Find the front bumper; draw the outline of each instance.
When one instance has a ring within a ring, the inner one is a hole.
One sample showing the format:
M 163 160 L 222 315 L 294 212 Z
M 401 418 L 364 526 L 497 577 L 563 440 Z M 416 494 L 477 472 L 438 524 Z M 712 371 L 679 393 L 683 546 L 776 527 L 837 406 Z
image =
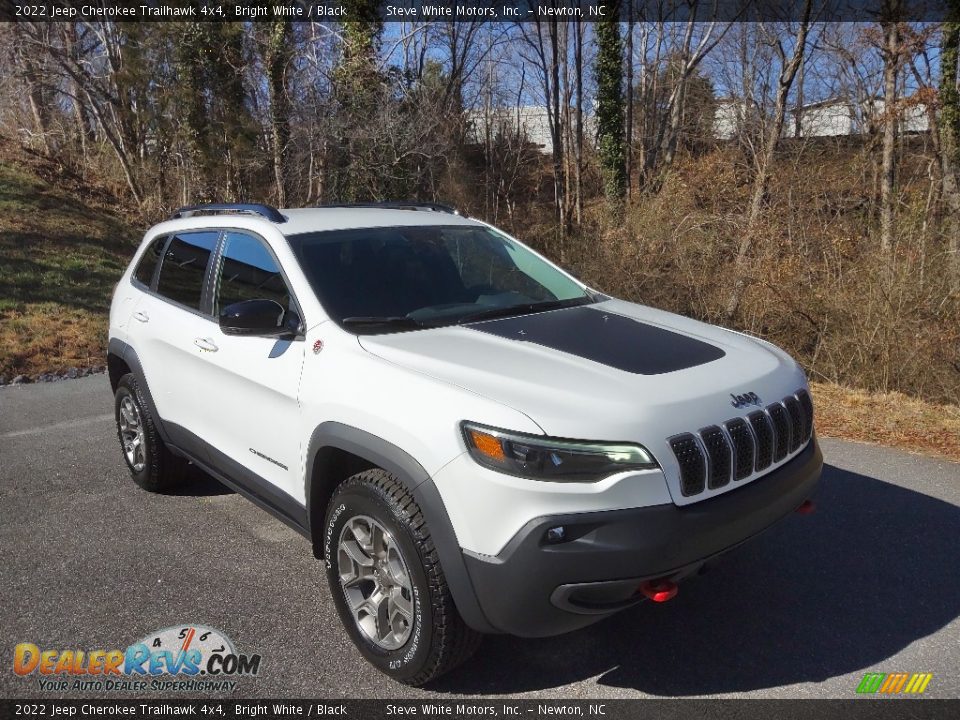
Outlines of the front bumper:
M 676 581 L 697 570 L 705 560 L 748 540 L 797 508 L 813 494 L 822 470 L 822 455 L 814 435 L 807 447 L 790 462 L 738 489 L 704 501 L 681 507 L 668 504 L 629 509 L 542 517 L 529 521 L 495 557 L 464 551 L 464 559 L 477 599 L 490 625 L 502 632 L 525 637 L 544 637 L 568 632 L 590 624 L 644 598 L 637 590 L 642 580 L 666 577 Z M 546 530 L 559 526 L 564 527 L 565 541 L 554 544 L 546 542 Z

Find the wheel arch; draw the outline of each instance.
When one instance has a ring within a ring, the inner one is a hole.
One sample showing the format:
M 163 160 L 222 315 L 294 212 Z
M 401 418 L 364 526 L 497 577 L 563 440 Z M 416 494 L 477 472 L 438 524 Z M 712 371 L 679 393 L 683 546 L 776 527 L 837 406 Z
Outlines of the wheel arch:
M 477 600 L 456 535 L 442 499 L 432 479 L 420 463 L 407 452 L 386 440 L 363 430 L 330 420 L 321 424 L 312 432 L 307 452 L 305 474 L 305 494 L 310 532 L 314 555 L 319 559 L 323 558 L 324 520 L 329 499 L 337 486 L 348 477 L 369 468 L 378 467 L 394 475 L 413 495 L 426 520 L 455 604 L 465 622 L 475 630 L 491 633 L 496 631 L 487 620 Z
M 115 394 L 121 376 L 129 373 L 133 374 L 142 393 L 143 397 L 154 420 L 155 426 L 161 438 L 165 443 L 170 444 L 170 438 L 158 413 L 147 381 L 142 366 L 135 350 L 128 344 L 116 338 L 111 338 L 108 343 L 107 362 L 108 373 L 112 390 Z

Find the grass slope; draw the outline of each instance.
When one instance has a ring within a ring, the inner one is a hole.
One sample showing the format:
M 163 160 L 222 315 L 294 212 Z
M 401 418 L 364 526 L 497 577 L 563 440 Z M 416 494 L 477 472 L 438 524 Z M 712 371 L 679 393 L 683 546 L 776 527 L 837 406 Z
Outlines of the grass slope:
M 64 371 L 69 368 L 97 366 L 105 363 L 107 316 L 112 289 L 137 245 L 138 231 L 125 220 L 109 196 L 85 184 L 48 161 L 18 151 L 5 144 L 0 146 L 0 374 L 10 381 L 14 376 Z

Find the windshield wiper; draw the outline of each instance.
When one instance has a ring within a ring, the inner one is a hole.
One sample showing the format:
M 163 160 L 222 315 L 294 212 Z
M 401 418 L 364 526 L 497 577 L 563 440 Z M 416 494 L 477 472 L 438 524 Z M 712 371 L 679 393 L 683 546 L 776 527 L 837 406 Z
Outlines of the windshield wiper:
M 527 314 L 567 307 L 571 307 L 594 303 L 594 299 L 588 296 L 578 298 L 546 301 L 493 308 L 470 314 L 461 317 L 456 324 L 464 324 L 489 319 Z
M 423 327 L 422 323 L 413 318 L 401 316 L 352 316 L 341 319 L 341 323 L 345 328 L 364 329 L 373 329 L 378 327 L 393 328 L 418 328 Z

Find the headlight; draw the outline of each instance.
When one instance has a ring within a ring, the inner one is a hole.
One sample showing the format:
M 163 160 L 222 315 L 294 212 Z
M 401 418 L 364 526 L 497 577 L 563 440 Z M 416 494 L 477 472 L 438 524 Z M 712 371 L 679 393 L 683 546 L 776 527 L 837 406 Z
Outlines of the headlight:
M 657 468 L 658 464 L 645 448 L 636 444 L 583 442 L 510 432 L 464 421 L 461 425 L 466 445 L 474 460 L 485 467 L 509 474 L 532 479 L 561 482 L 595 482 L 613 474 L 625 471 Z

